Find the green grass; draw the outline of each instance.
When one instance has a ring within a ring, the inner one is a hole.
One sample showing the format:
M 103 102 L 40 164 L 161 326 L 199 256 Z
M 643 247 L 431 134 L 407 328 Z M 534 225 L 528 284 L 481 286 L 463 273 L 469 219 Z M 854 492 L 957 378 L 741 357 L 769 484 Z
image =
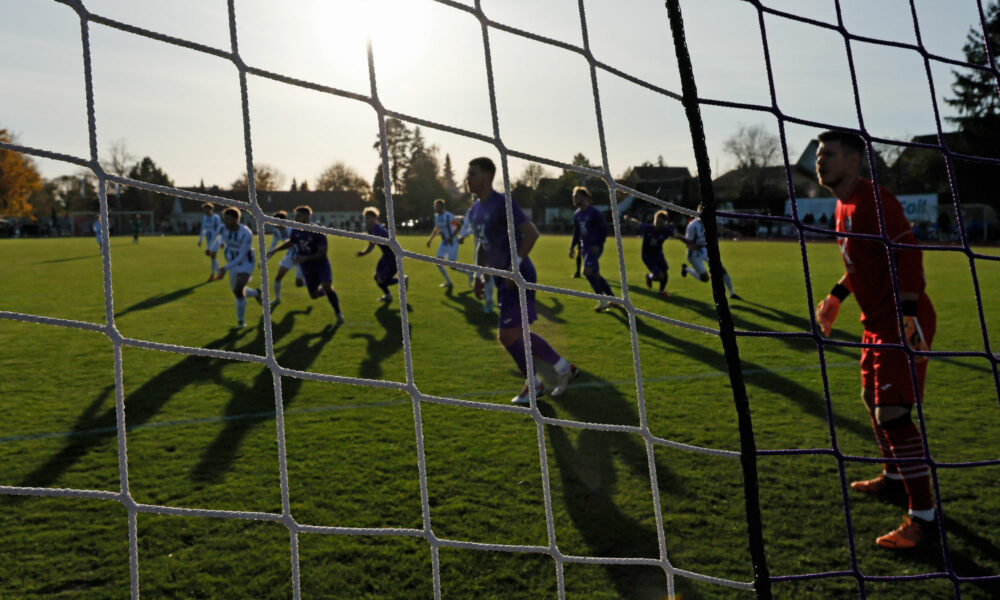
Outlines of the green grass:
M 260 364 L 125 346 L 122 355 L 130 495 L 138 502 L 165 506 L 281 513 L 273 375 Z M 101 333 L 0 319 L 0 485 L 120 491 L 112 343 Z M 299 524 L 344 527 L 421 529 L 423 525 L 413 405 L 404 391 L 283 377 L 290 511 Z M 536 422 L 528 415 L 425 402 L 420 405 L 431 527 L 438 538 L 492 544 L 549 545 Z M 127 598 L 130 594 L 127 510 L 117 501 L 0 494 L 0 598 Z M 564 555 L 657 558 L 659 549 L 646 443 L 637 435 L 549 425 L 543 429 L 556 545 Z M 145 238 L 137 247 L 124 237 L 112 239 L 115 326 L 125 338 L 265 355 L 261 309 L 250 301 L 247 328 L 233 331 L 234 307 L 226 282 L 205 283 L 209 268 L 193 237 Z M 140 513 L 137 518 L 140 590 L 149 598 L 286 598 L 292 594 L 289 532 L 281 523 Z M 406 382 L 398 300 L 383 308 L 371 278 L 376 256 L 353 257 L 364 244 L 330 237 L 334 277 L 348 323 L 336 329 L 326 300 L 311 301 L 286 278 L 283 302 L 272 314 L 275 359 L 284 367 L 316 373 Z M 522 383 L 509 356 L 495 341 L 495 316 L 484 315 L 458 273 L 454 293 L 443 292 L 435 266 L 407 259 L 414 384 L 422 393 L 505 407 Z M 676 568 L 748 583 L 751 579 L 740 461 L 657 445 L 655 463 L 667 556 Z M 699 446 L 738 451 L 739 435 L 720 339 L 651 320 L 637 321 L 647 423 L 654 436 Z M 837 464 L 830 456 L 761 456 L 758 461 L 765 542 L 772 576 L 852 569 Z M 539 403 L 544 416 L 597 423 L 640 424 L 628 321 L 621 311 L 595 315 L 592 300 L 541 293 L 536 331 L 585 372 L 564 396 Z M 816 346 L 809 340 L 740 337 L 739 344 L 759 449 L 830 448 L 830 433 Z M 299 534 L 302 596 L 330 598 L 433 598 L 431 547 L 422 537 Z M 0 240 L 0 310 L 105 323 L 102 264 L 92 239 Z M 934 458 L 948 462 L 995 459 L 1000 445 L 1000 412 L 991 369 L 986 359 L 947 358 L 931 361 L 923 416 Z M 798 244 L 745 242 L 723 244 L 723 259 L 745 301 L 731 304 L 738 330 L 807 331 L 809 314 Z M 952 564 L 961 576 L 1000 575 L 1000 467 L 939 469 Z M 547 555 L 443 548 L 439 554 L 443 598 L 553 598 L 557 588 L 556 563 Z M 926 253 L 927 286 L 938 310 L 937 350 L 983 350 L 983 339 L 966 256 L 956 253 Z M 914 575 L 944 570 L 940 549 L 898 555 L 876 549 L 873 539 L 897 525 L 904 508 L 852 494 L 849 498 L 859 571 L 867 575 Z M 690 323 L 718 327 L 709 285 L 678 276 L 684 248 L 668 243 L 672 297 L 665 301 L 644 288 L 636 238 L 624 241 L 631 297 L 637 307 Z M 826 357 L 836 444 L 846 454 L 873 456 L 877 450 L 860 402 L 857 349 L 827 347 Z M 664 597 L 665 573 L 656 567 L 569 563 L 563 571 L 567 599 Z M 589 291 L 586 280 L 573 278 L 565 237 L 544 236 L 533 253 L 541 283 Z M 857 598 L 858 582 L 850 576 L 773 584 L 775 598 Z M 952 598 L 953 583 L 939 579 L 865 583 L 868 598 Z M 990 340 L 1000 340 L 1000 263 L 976 263 Z M 819 242 L 808 244 L 810 275 L 820 297 L 843 271 L 836 246 Z M 685 599 L 753 598 L 751 593 L 678 576 L 674 583 Z M 835 328 L 836 339 L 858 341 L 857 303 L 848 301 Z M 995 598 L 995 585 L 964 583 L 961 598 Z M 601 262 L 617 294 L 617 253 L 611 243 Z M 877 467 L 848 463 L 847 478 L 870 476 Z M 403 246 L 424 252 L 423 237 L 408 237 Z

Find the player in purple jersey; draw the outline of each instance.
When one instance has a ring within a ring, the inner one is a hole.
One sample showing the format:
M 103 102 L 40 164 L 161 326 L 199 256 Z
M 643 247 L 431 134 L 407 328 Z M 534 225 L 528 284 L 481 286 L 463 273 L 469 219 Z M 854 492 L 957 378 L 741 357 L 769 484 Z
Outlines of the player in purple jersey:
M 491 188 L 497 168 L 489 158 L 481 157 L 470 161 L 466 178 L 468 189 L 480 199 L 481 207 L 473 216 L 473 225 L 480 241 L 476 264 L 498 269 L 511 270 L 516 267 L 526 282 L 537 282 L 536 270 L 528 256 L 540 234 L 535 226 L 515 201 L 511 200 L 516 247 L 514 253 L 509 245 L 506 197 Z M 526 378 L 525 386 L 520 393 L 512 399 L 512 404 L 530 405 L 530 392 L 533 388 L 537 397 L 544 393 L 544 385 L 535 373 L 528 375 L 518 285 L 511 279 L 498 277 L 496 283 L 499 312 L 498 340 L 510 354 Z M 551 396 L 561 395 L 572 380 L 578 376 L 580 370 L 560 356 L 545 339 L 534 333 L 530 333 L 531 355 L 552 365 L 557 374 L 558 381 Z M 536 321 L 535 290 L 526 290 L 526 311 L 529 324 Z M 474 292 L 477 298 L 483 298 L 484 281 L 481 276 L 476 278 Z
M 664 255 L 662 246 L 666 239 L 674 237 L 675 233 L 674 228 L 668 225 L 668 213 L 664 210 L 655 212 L 652 225 L 641 222 L 629 216 L 624 216 L 623 219 L 636 224 L 642 237 L 642 244 L 641 255 L 643 262 L 649 270 L 645 276 L 646 286 L 651 289 L 653 280 L 659 282 L 659 295 L 665 298 L 670 296 L 665 289 L 668 279 L 668 265 Z
M 382 252 L 375 269 L 374 279 L 377 285 L 385 293 L 377 299 L 388 304 L 393 299 L 388 286 L 396 284 L 400 281 L 395 276 L 397 272 L 397 267 L 393 251 L 390 246 L 378 244 Z M 379 212 L 377 208 L 367 207 L 363 212 L 367 231 L 370 235 L 389 238 L 389 234 L 386 228 L 378 222 Z M 365 249 L 357 252 L 355 256 L 362 257 L 371 252 L 377 244 L 371 241 Z M 404 276 L 404 287 L 407 281 Z
M 572 259 L 578 247 L 580 252 L 584 255 L 583 261 L 584 267 L 583 272 L 596 294 L 613 296 L 613 292 L 607 282 L 600 273 L 599 258 L 603 252 L 605 241 L 607 237 L 607 229 L 603 215 L 600 210 L 591 205 L 591 197 L 589 192 L 584 186 L 577 186 L 573 191 L 573 202 L 577 209 L 573 216 L 574 232 L 569 251 L 569 255 Z M 608 311 L 612 303 L 602 299 L 594 310 L 598 312 Z
M 289 240 L 268 252 L 267 258 L 278 252 L 295 245 L 298 250 L 293 262 L 301 267 L 302 275 L 311 298 L 317 298 L 325 294 L 336 315 L 336 321 L 338 325 L 344 322 L 339 303 L 339 299 L 332 286 L 332 272 L 327 252 L 328 248 L 326 237 L 323 233 L 294 229 L 289 236 Z M 300 223 L 310 223 L 312 209 L 307 205 L 295 207 L 295 220 Z

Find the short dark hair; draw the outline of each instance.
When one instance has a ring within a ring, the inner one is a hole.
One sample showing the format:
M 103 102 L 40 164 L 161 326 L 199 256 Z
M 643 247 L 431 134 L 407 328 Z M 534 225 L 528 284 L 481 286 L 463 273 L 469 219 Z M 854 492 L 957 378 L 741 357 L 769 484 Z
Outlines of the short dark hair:
M 240 219 L 241 213 L 239 209 L 234 207 L 229 207 L 223 211 L 224 216 L 234 216 L 238 220 Z
M 469 162 L 469 166 L 475 166 L 492 176 L 496 175 L 496 167 L 493 161 L 487 157 L 480 157 L 473 159 Z
M 287 212 L 283 210 L 280 210 L 273 214 L 273 217 L 281 219 L 287 219 Z
M 863 156 L 866 154 L 866 146 L 864 140 L 859 136 L 850 132 L 835 130 L 830 130 L 820 133 L 817 137 L 818 141 L 822 143 L 831 142 L 838 142 L 848 150 L 849 152 L 859 154 Z
M 203 210 L 204 209 L 206 208 L 214 210 L 214 206 L 212 203 L 208 202 L 203 202 L 201 206 Z
M 301 205 L 294 208 L 294 212 L 297 213 L 303 212 L 308 214 L 311 216 L 313 212 L 312 208 L 308 205 Z

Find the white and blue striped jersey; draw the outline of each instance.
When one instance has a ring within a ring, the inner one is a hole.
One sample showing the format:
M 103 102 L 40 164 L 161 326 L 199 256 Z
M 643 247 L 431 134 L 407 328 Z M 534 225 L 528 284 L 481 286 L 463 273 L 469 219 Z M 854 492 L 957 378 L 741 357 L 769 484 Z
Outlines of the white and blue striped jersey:
M 685 237 L 690 241 L 695 243 L 695 249 L 701 249 L 706 247 L 706 240 L 704 226 L 700 219 L 692 219 L 688 224 L 685 233 Z
M 225 247 L 224 251 L 227 263 L 226 268 L 232 272 L 236 271 L 247 272 L 251 271 L 255 261 L 254 244 L 253 234 L 247 226 L 240 224 L 235 231 L 224 229 L 222 236 Z
M 272 242 L 268 252 L 273 251 L 278 246 L 289 240 L 291 232 L 289 228 L 274 227 L 272 234 Z M 297 252 L 297 246 L 293 244 L 286 251 L 286 256 L 294 257 Z
M 446 245 L 451 245 L 457 243 L 455 228 L 454 224 L 455 218 L 453 214 L 446 210 L 439 214 L 435 214 L 435 225 L 438 229 L 442 239 L 442 243 Z
M 224 228 L 222 220 L 218 214 L 212 213 L 212 214 L 203 216 L 198 244 L 203 240 L 210 244 L 221 234 Z

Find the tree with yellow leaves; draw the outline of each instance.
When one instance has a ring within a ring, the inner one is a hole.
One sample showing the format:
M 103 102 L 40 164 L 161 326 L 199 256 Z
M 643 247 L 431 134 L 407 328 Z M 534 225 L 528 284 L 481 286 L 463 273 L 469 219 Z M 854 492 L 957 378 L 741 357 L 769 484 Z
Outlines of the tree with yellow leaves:
M 41 187 L 41 178 L 33 162 L 30 157 L 7 149 L 0 148 L 0 215 L 10 217 L 19 217 L 30 216 L 32 211 L 29 201 L 30 195 Z M 16 143 L 15 136 L 6 129 L 0 129 L 0 141 L 10 144 Z

